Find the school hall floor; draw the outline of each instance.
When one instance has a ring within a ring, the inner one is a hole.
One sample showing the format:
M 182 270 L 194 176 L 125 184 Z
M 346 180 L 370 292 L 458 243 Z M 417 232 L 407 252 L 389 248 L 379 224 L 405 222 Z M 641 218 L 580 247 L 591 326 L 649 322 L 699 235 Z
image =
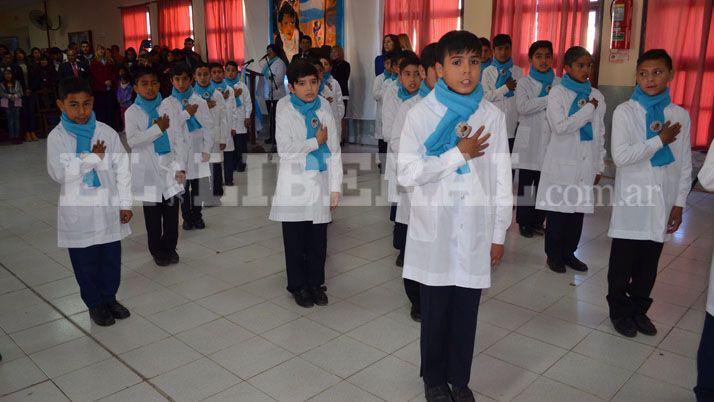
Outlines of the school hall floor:
M 148 253 L 141 207 L 134 208 L 133 235 L 123 242 L 123 270 L 119 299 L 131 309 L 132 317 L 106 329 L 92 325 L 78 293 L 66 250 L 57 249 L 55 228 L 58 191 L 45 172 L 45 141 L 12 147 L 0 147 L 0 354 L 0 401 L 38 400 L 42 401 L 77 400 L 147 401 L 172 399 L 179 401 L 217 400 L 234 401 L 306 400 L 329 401 L 423 400 L 423 387 L 419 377 L 419 325 L 410 320 L 399 269 L 394 264 L 396 253 L 391 244 L 392 228 L 386 207 L 340 207 L 329 230 L 327 270 L 330 305 L 308 309 L 297 307 L 286 291 L 280 225 L 267 221 L 268 207 L 226 207 L 205 209 L 207 230 L 180 233 L 180 264 L 167 268 L 156 268 Z M 605 297 L 610 240 L 606 236 L 610 212 L 606 207 L 587 217 L 578 256 L 590 265 L 588 275 L 556 274 L 544 268 L 543 237 L 521 238 L 514 223 L 508 233 L 505 261 L 493 273 L 493 287 L 484 293 L 478 319 L 477 350 L 470 384 L 478 400 L 559 401 L 694 401 L 695 357 L 703 322 L 709 264 L 714 243 L 714 194 L 691 193 L 677 239 L 664 247 L 651 315 L 660 330 L 656 337 L 625 338 L 615 335 L 607 317 Z M 359 175 L 361 187 L 378 189 L 380 177 L 373 171 Z M 276 169 L 266 167 L 262 179 L 271 193 Z M 237 188 L 246 189 L 246 173 L 237 176 Z

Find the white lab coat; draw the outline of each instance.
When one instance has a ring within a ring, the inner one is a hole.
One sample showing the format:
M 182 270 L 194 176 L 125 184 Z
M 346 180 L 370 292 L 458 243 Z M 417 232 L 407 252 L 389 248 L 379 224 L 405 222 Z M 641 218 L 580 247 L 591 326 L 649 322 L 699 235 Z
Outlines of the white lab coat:
M 343 176 L 339 133 L 336 129 L 335 122 L 328 101 L 320 98 L 321 104 L 316 114 L 321 124 L 328 129 L 328 137 L 327 144 L 331 154 L 326 161 L 327 169 L 322 172 L 315 170 L 306 170 L 306 155 L 319 147 L 316 138 L 307 139 L 307 131 L 303 115 L 291 104 L 289 96 L 277 102 L 276 125 L 276 141 L 279 159 L 277 183 L 269 217 L 271 221 L 288 222 L 310 221 L 316 224 L 331 222 L 330 199 L 330 192 L 340 192 Z
M 345 105 L 343 99 L 341 88 L 337 80 L 331 77 L 326 84 L 320 96 L 326 99 L 331 98 L 330 104 L 336 124 L 338 124 L 343 118 L 345 114 Z
M 397 202 L 396 187 L 396 183 L 397 159 L 390 149 L 389 145 L 392 141 L 393 129 L 394 122 L 397 116 L 399 109 L 403 102 L 397 95 L 397 85 L 387 85 L 383 94 L 382 117 L 382 130 L 383 138 L 388 144 L 386 159 L 386 164 L 384 172 L 384 178 L 388 183 L 388 197 L 391 202 Z
M 243 81 L 239 81 L 234 85 L 233 90 L 234 90 L 231 97 L 233 107 L 232 108 L 232 130 L 235 130 L 237 135 L 247 134 L 247 129 L 245 125 L 245 119 L 250 118 L 252 111 L 252 101 L 249 90 Z M 235 104 L 235 97 L 239 89 L 241 92 L 240 97 L 242 104 L 239 108 Z
M 714 141 L 710 145 L 708 153 L 704 163 L 698 175 L 698 178 L 702 186 L 709 191 L 714 191 Z M 710 272 L 707 303 L 706 310 L 710 315 L 714 315 L 714 254 L 712 258 L 712 263 L 710 267 Z
M 511 97 L 505 97 L 505 94 L 509 91 L 506 85 L 496 88 L 496 84 L 498 76 L 498 70 L 493 64 L 484 70 L 482 76 L 482 82 L 484 93 L 484 98 L 492 103 L 505 113 L 506 117 L 507 131 L 509 139 L 514 138 L 518 119 L 518 111 L 516 105 L 516 99 L 515 95 Z M 519 83 L 524 76 L 521 68 L 515 64 L 510 68 L 512 78 Z
M 551 129 L 551 138 L 547 148 L 543 164 L 536 202 L 536 209 L 567 213 L 594 213 L 594 182 L 596 175 L 603 173 L 605 152 L 604 141 L 604 117 L 606 106 L 603 96 L 596 88 L 592 89 L 591 97 L 600 102 L 596 110 L 592 104 L 588 103 L 572 116 L 567 116 L 576 93 L 560 85 L 552 88 L 548 96 L 546 115 Z M 592 122 L 593 141 L 581 141 L 579 129 L 588 122 Z
M 175 137 L 175 131 L 167 131 L 172 152 L 159 156 L 154 149 L 154 141 L 159 138 L 162 134 L 158 125 L 154 124 L 147 128 L 149 118 L 145 111 L 136 104 L 132 104 L 125 112 L 125 129 L 127 142 L 131 150 L 132 191 L 134 200 L 145 202 L 162 202 L 162 197 L 166 200 L 184 191 L 183 186 L 177 183 L 175 176 L 176 172 L 185 170 L 185 164 L 183 156 L 187 145 L 185 137 Z M 170 121 L 170 125 L 180 123 Z
M 130 225 L 120 223 L 120 210 L 131 210 L 132 201 L 129 159 L 117 133 L 112 128 L 101 122 L 97 122 L 91 145 L 103 140 L 106 146 L 106 151 L 103 159 L 92 153 L 76 155 L 76 137 L 66 131 L 60 123 L 49 134 L 47 142 L 47 167 L 50 178 L 60 184 L 57 227 L 58 235 L 58 248 L 81 248 L 118 241 L 131 234 Z M 97 172 L 101 185 L 96 188 L 86 186 L 83 182 L 83 176 L 93 169 Z
M 543 85 L 538 81 L 528 76 L 520 80 L 515 91 L 516 105 L 519 116 L 519 120 L 512 155 L 512 164 L 514 169 L 525 169 L 535 171 L 540 171 L 550 138 L 551 132 L 546 116 L 547 96 L 539 97 Z M 552 88 L 560 83 L 560 77 L 554 77 Z
M 437 101 L 433 91 L 409 111 L 401 135 L 398 160 L 398 181 L 401 186 L 414 188 L 411 207 L 403 273 L 404 277 L 430 286 L 457 286 L 469 288 L 488 288 L 490 284 L 490 251 L 492 243 L 503 244 L 511 221 L 513 204 L 511 170 L 504 114 L 490 102 L 483 100 L 478 110 L 468 119 L 468 124 L 475 129 L 483 125 L 491 135 L 485 155 L 469 161 L 470 173 L 460 175 L 455 171 L 466 162 L 460 151 L 455 147 L 439 156 L 426 156 L 423 144 L 432 133 L 446 112 L 446 107 Z
M 388 146 L 389 155 L 392 155 L 392 159 L 394 164 L 394 179 L 388 182 L 388 192 L 389 202 L 397 202 L 397 209 L 395 222 L 405 224 L 409 224 L 409 214 L 411 205 L 410 198 L 413 188 L 407 187 L 399 186 L 396 179 L 397 175 L 396 171 L 402 132 L 407 115 L 409 111 L 415 105 L 422 100 L 421 96 L 417 94 L 412 98 L 405 101 L 401 104 L 397 112 L 392 128 L 392 132 Z
M 206 103 L 195 91 L 189 99 L 189 104 L 198 104 L 198 109 L 195 115 L 202 128 L 189 132 L 186 122 L 191 116 L 184 109 L 176 97 L 170 96 L 163 100 L 158 111 L 159 115 L 168 115 L 171 122 L 168 132 L 172 135 L 178 138 L 184 138 L 186 143 L 183 158 L 183 163 L 186 168 L 186 179 L 191 180 L 206 177 L 210 177 L 210 168 L 207 162 L 202 162 L 202 153 L 210 153 L 213 147 L 214 141 L 212 133 L 214 123 Z
M 225 151 L 231 151 L 235 149 L 230 132 L 231 128 L 229 120 L 229 113 L 227 100 L 223 97 L 223 93 L 217 88 L 210 97 L 216 103 L 214 107 L 209 109 L 213 123 L 212 129 L 213 143 L 211 151 L 211 163 L 221 163 L 223 160 L 223 150 L 220 149 L 220 144 L 226 144 Z
M 384 72 L 375 78 L 373 85 L 373 96 L 377 103 L 374 135 L 375 139 L 383 139 L 382 130 L 382 117 L 383 95 L 384 90 L 385 86 L 385 79 Z
M 279 100 L 287 95 L 287 91 L 284 84 L 287 68 L 284 62 L 279 57 L 271 64 L 270 69 L 274 75 L 273 98 L 270 97 L 270 76 L 261 77 L 261 86 L 264 99 L 269 100 Z M 267 61 L 261 64 L 261 72 L 267 62 Z
M 631 99 L 617 106 L 614 112 L 611 145 L 613 159 L 617 167 L 612 212 L 608 236 L 616 238 L 662 242 L 670 240 L 672 235 L 666 234 L 668 217 L 673 206 L 685 207 L 691 184 L 690 118 L 687 111 L 679 106 L 672 103 L 664 109 L 665 121 L 678 122 L 682 125 L 682 129 L 676 140 L 669 145 L 675 159 L 673 163 L 660 167 L 653 167 L 649 160 L 663 145 L 658 135 L 646 140 L 646 110 L 639 104 Z

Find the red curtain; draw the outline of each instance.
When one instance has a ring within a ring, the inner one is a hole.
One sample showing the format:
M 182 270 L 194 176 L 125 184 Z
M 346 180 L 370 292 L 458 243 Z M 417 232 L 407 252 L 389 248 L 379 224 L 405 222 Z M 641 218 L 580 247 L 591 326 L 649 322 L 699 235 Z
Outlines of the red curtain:
M 191 0 L 158 0 L 157 4 L 158 10 L 158 21 L 159 43 L 170 48 L 183 48 L 184 39 L 192 35 L 190 24 L 190 10 Z
M 404 33 L 409 36 L 415 51 L 419 53 L 423 47 L 430 43 L 438 41 L 446 32 L 458 29 L 458 20 L 460 16 L 459 0 L 384 0 L 384 15 L 383 34 L 399 34 Z
M 523 68 L 529 66 L 528 57 L 528 49 L 535 36 L 536 14 L 537 0 L 494 0 L 493 4 L 492 17 L 491 40 L 495 35 L 502 34 L 509 34 L 512 39 L 512 57 L 514 64 Z
M 563 75 L 562 57 L 568 48 L 576 45 L 585 46 L 587 38 L 588 16 L 590 9 L 590 0 L 538 0 L 537 16 L 538 26 L 536 40 L 549 40 L 553 43 L 554 51 L 554 67 L 557 75 Z
M 714 133 L 714 120 L 711 113 L 714 108 L 714 58 L 713 0 L 648 0 L 645 39 L 645 49 L 664 48 L 673 57 L 675 76 L 670 85 L 670 91 L 673 102 L 680 105 L 689 111 L 691 119 L 691 138 L 693 147 L 705 147 L 709 145 Z
M 233 60 L 241 64 L 244 58 L 244 37 L 242 4 L 242 0 L 205 0 L 205 22 L 207 49 L 209 61 L 216 61 L 224 64 L 226 61 Z
M 131 47 L 138 50 L 142 40 L 149 39 L 147 20 L 147 7 L 146 3 L 141 5 L 121 8 L 124 44 L 124 49 Z

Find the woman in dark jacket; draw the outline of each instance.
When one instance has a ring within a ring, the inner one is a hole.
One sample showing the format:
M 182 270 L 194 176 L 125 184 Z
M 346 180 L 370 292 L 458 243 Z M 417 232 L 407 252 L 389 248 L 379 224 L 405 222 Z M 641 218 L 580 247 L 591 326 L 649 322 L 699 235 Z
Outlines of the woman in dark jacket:
M 384 69 L 384 56 L 388 53 L 397 52 L 401 51 L 399 39 L 397 35 L 393 34 L 389 34 L 384 36 L 383 41 L 382 53 L 375 58 L 375 76 L 378 76 L 383 73 Z

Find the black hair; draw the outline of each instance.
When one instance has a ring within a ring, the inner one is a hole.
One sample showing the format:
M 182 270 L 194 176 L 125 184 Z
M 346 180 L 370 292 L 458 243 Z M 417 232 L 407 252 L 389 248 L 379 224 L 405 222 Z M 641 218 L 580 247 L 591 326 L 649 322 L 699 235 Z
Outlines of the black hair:
M 422 49 L 420 56 L 421 65 L 426 71 L 430 67 L 434 67 L 437 61 L 437 57 L 438 43 L 430 43 Z
M 186 37 L 184 40 L 184 42 L 189 41 L 193 41 L 195 44 L 195 40 L 191 37 Z
M 400 57 L 400 55 L 401 51 L 399 52 L 392 52 L 388 53 L 384 56 L 384 60 L 392 63 L 396 63 Z
M 210 71 L 209 64 L 208 64 L 204 62 L 198 62 L 194 67 L 192 71 L 192 73 L 195 73 L 198 69 L 203 68 L 209 68 L 209 73 Z
M 484 37 L 480 37 L 479 39 L 482 45 L 482 48 L 488 47 L 486 48 L 491 48 L 491 42 L 487 39 L 489 38 Z
M 89 45 L 89 42 L 86 40 L 82 40 L 80 43 L 80 45 L 84 45 L 85 44 Z
M 142 66 L 138 66 L 133 72 L 133 77 L 132 82 L 135 86 L 136 85 L 141 77 L 148 75 L 152 75 L 156 77 L 158 80 L 158 75 L 155 70 L 152 69 L 147 67 Z
M 310 57 L 306 59 L 309 63 L 313 65 L 319 70 L 323 69 L 323 67 L 322 63 L 319 58 L 310 56 L 312 57 Z
M 280 8 L 277 14 L 277 20 L 275 21 L 279 22 L 282 21 L 285 16 L 289 16 L 293 17 L 294 22 L 297 26 L 298 23 L 297 18 L 297 14 L 293 7 L 291 6 L 289 2 L 285 2 Z
M 211 70 L 215 68 L 221 68 L 222 70 L 223 66 L 220 63 L 216 62 L 211 62 L 207 64 L 207 68 L 208 66 L 209 70 Z
M 300 39 L 300 41 L 305 40 L 307 40 L 308 41 L 310 46 L 312 45 L 312 39 L 309 35 L 303 34 Z
M 418 67 L 421 63 L 419 57 L 414 52 L 410 51 L 403 51 L 402 54 L 401 60 L 399 66 L 400 71 L 410 65 L 413 65 Z
M 579 58 L 583 56 L 590 55 L 587 49 L 580 46 L 573 46 L 568 49 L 565 53 L 563 59 L 564 65 L 570 66 Z
M 637 62 L 637 68 L 645 61 L 650 60 L 663 60 L 668 68 L 669 70 L 673 70 L 673 62 L 671 57 L 666 50 L 662 49 L 650 49 L 638 57 Z
M 190 78 L 193 75 L 191 69 L 187 64 L 182 62 L 183 63 L 177 63 L 171 68 L 170 72 L 170 76 L 171 78 L 185 74 Z
M 384 43 L 384 38 L 385 40 L 387 36 L 388 37 L 392 40 L 393 44 L 393 48 L 391 52 L 388 53 L 396 53 L 400 51 L 401 51 L 401 44 L 400 44 L 398 36 L 394 34 L 388 34 L 383 37 L 383 39 L 382 43 Z M 382 45 L 382 54 L 384 55 L 388 54 L 383 47 L 385 45 Z
M 553 53 L 553 45 L 551 41 L 545 40 L 538 40 L 530 45 L 528 52 L 528 58 L 531 59 L 534 55 L 538 49 L 544 48 L 548 50 L 552 55 Z
M 91 97 L 93 94 L 91 87 L 88 81 L 86 80 L 73 77 L 66 77 L 59 82 L 58 87 L 58 99 L 62 101 L 66 99 L 70 94 L 82 93 L 83 92 L 89 94 Z
M 232 66 L 236 67 L 237 70 L 238 68 L 238 64 L 234 61 L 230 60 L 232 61 L 227 61 L 225 65 L 226 67 L 228 66 Z
M 512 40 L 509 34 L 497 34 L 493 39 L 493 46 L 495 47 L 507 45 L 512 45 Z
M 310 76 L 314 76 L 319 80 L 319 73 L 316 68 L 311 61 L 303 59 L 298 59 L 288 65 L 287 72 L 288 82 L 293 85 L 301 78 Z
M 437 44 L 437 62 L 443 64 L 448 54 L 458 54 L 471 51 L 480 56 L 482 49 L 481 42 L 477 36 L 468 31 L 450 31 L 441 37 Z

